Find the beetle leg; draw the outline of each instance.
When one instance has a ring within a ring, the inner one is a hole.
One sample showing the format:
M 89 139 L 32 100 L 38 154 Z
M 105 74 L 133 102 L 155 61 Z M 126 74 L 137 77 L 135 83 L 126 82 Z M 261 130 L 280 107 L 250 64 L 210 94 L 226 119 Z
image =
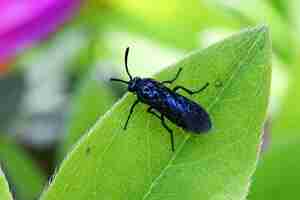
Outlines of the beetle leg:
M 173 132 L 166 124 L 164 118 L 165 120 L 164 115 L 160 115 L 162 116 L 159 118 L 161 118 L 161 122 L 164 128 L 169 132 L 170 135 L 171 147 L 173 153 L 175 151 L 174 144 L 174 137 Z
M 148 107 L 147 112 L 154 115 L 156 117 L 160 119 L 162 118 L 158 115 L 158 114 L 153 111 L 153 107 L 149 106 L 151 107 Z
M 179 69 L 176 74 L 174 78 L 170 80 L 160 82 L 163 84 L 172 84 L 179 76 L 182 70 L 182 68 L 179 68 Z
M 135 106 L 139 103 L 139 99 L 137 99 L 132 105 L 130 109 L 130 111 L 127 119 L 123 129 L 126 130 L 127 128 L 128 123 L 131 116 L 134 110 Z
M 161 122 L 164 128 L 170 133 L 171 145 L 172 150 L 174 153 L 174 140 L 173 131 L 165 124 L 164 115 L 159 116 L 159 115 L 152 110 L 154 108 L 150 106 L 147 110 L 147 112 L 152 114 L 158 118 L 161 119 Z
M 175 92 L 180 89 L 184 90 L 186 92 L 191 95 L 202 92 L 203 91 L 208 87 L 209 83 L 206 83 L 203 87 L 198 90 L 194 91 L 193 91 L 182 86 L 177 86 L 173 88 L 174 93 Z

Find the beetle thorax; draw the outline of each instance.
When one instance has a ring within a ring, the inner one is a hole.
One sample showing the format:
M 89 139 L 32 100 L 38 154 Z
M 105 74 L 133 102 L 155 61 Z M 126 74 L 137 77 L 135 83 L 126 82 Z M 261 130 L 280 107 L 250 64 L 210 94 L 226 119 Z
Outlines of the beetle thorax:
M 158 95 L 157 87 L 156 82 L 151 79 L 145 78 L 147 79 L 142 79 L 138 82 L 137 87 L 137 91 L 136 91 L 139 98 L 144 102 L 148 103 L 153 101 Z

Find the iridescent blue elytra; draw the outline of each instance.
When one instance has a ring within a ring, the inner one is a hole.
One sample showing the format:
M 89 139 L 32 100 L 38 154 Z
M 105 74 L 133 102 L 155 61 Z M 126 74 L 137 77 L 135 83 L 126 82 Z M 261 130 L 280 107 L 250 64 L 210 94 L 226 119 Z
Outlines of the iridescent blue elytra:
M 160 82 L 150 78 L 144 78 L 136 77 L 132 78 L 131 74 L 129 72 L 127 62 L 128 58 L 129 48 L 127 48 L 125 54 L 125 65 L 126 71 L 130 79 L 129 81 L 123 81 L 125 80 L 111 78 L 110 80 L 125 83 L 128 85 L 128 91 L 134 93 L 137 97 L 137 98 L 131 107 L 127 120 L 123 129 L 126 130 L 129 120 L 133 112 L 136 105 L 140 102 L 149 105 L 147 111 L 155 116 L 160 119 L 163 126 L 170 134 L 172 152 L 175 150 L 174 145 L 174 140 L 173 131 L 166 125 L 165 118 L 166 118 L 178 126 L 192 133 L 197 134 L 209 131 L 212 125 L 211 120 L 209 115 L 200 105 L 176 92 L 180 89 L 186 92 L 191 95 L 198 93 L 205 90 L 209 84 L 207 83 L 201 88 L 195 91 L 190 90 L 182 86 L 175 86 L 172 90 L 164 85 L 169 84 L 174 82 L 179 76 L 182 70 L 182 68 L 179 69 L 176 75 L 173 79 L 165 81 Z

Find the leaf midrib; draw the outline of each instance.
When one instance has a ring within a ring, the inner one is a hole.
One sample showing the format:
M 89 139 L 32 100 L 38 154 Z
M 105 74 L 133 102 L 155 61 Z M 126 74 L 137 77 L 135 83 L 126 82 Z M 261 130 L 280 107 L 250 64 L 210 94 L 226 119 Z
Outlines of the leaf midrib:
M 234 73 L 232 73 L 232 74 L 225 85 L 224 84 L 223 90 L 220 91 L 218 95 L 216 95 L 215 100 L 209 105 L 207 109 L 208 111 L 213 108 L 214 105 L 218 102 L 220 98 L 224 93 L 231 83 L 239 73 L 241 71 L 242 67 L 242 62 L 243 64 L 245 60 L 247 60 L 251 52 L 256 45 L 256 44 L 259 40 L 261 36 L 264 32 L 262 30 L 261 32 L 253 42 L 252 46 L 249 49 L 244 59 L 240 61 L 239 65 Z M 144 200 L 151 194 L 152 190 L 160 179 L 165 174 L 168 169 L 172 164 L 175 159 L 176 159 L 178 154 L 180 153 L 186 142 L 190 137 L 190 135 L 186 135 L 184 139 L 180 145 L 178 149 L 171 158 L 165 167 L 161 172 L 154 180 L 149 187 L 148 191 L 145 194 L 142 200 Z M 260 28 L 261 29 L 265 27 Z

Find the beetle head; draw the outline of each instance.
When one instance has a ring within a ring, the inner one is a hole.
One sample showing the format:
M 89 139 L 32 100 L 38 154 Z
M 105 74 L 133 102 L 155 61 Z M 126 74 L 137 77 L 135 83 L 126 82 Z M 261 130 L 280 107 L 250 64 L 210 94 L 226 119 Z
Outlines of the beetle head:
M 134 77 L 133 79 L 129 81 L 128 86 L 128 91 L 131 92 L 135 92 L 137 89 L 137 82 L 141 80 L 142 79 L 138 77 Z

